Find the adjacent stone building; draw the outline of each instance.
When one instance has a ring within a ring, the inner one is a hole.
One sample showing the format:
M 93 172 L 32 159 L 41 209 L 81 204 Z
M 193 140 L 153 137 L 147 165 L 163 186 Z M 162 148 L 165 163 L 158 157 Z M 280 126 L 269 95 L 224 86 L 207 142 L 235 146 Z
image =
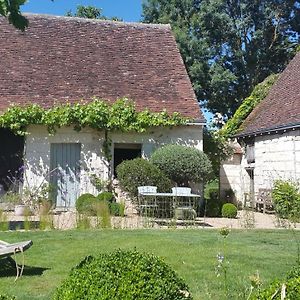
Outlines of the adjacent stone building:
M 298 53 L 290 63 L 273 86 L 265 99 L 259 103 L 247 118 L 242 125 L 242 129 L 236 136 L 238 143 L 235 147 L 236 150 L 234 156 L 228 161 L 223 164 L 220 173 L 221 188 L 223 195 L 227 189 L 232 189 L 236 196 L 237 200 L 243 203 L 246 201 L 255 200 L 258 194 L 260 189 L 272 189 L 274 180 L 281 179 L 296 181 L 300 182 L 300 53 Z
M 56 191 L 55 200 L 58 206 L 68 207 L 73 206 L 78 195 L 87 192 L 95 192 L 90 178 L 94 175 L 104 179 L 108 178 L 108 164 L 113 168 L 123 159 L 140 156 L 148 157 L 155 148 L 167 143 L 178 143 L 202 149 L 202 129 L 205 121 L 199 107 L 190 81 L 169 25 L 155 25 L 39 15 L 28 15 L 29 26 L 24 33 L 12 27 L 5 18 L 0 18 L 0 54 L 1 58 L 0 79 L 0 109 L 3 113 L 12 103 L 22 106 L 35 103 L 47 109 L 56 105 L 68 103 L 73 104 L 82 100 L 91 102 L 93 97 L 103 99 L 111 103 L 120 98 L 126 97 L 133 100 L 138 110 L 148 109 L 153 112 L 159 112 L 165 110 L 170 114 L 177 112 L 193 121 L 189 125 L 172 128 L 162 128 L 150 130 L 142 134 L 114 132 L 110 133 L 112 161 L 108 162 L 105 158 L 103 152 L 104 133 L 90 128 L 85 128 L 79 132 L 74 131 L 72 127 L 61 128 L 53 135 L 49 135 L 45 127 L 35 125 L 27 128 L 28 134 L 24 140 L 17 138 L 6 130 L 0 130 L 1 141 L 8 144 L 0 152 L 0 183 L 7 185 L 5 181 L 10 172 L 16 172 L 25 161 L 25 186 L 37 186 L 49 181 L 49 174 L 59 167 L 62 175 L 52 178 Z

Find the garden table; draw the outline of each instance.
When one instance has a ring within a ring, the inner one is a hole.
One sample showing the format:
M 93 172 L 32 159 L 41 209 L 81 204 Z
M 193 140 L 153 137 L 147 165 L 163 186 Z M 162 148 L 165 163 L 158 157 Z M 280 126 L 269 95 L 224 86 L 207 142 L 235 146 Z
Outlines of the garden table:
M 154 198 L 154 202 L 156 207 L 157 207 L 157 201 L 159 201 L 158 198 L 171 198 L 172 200 L 172 207 L 174 216 L 178 218 L 183 218 L 185 214 L 191 214 L 195 217 L 196 216 L 196 212 L 193 205 L 192 200 L 192 198 L 201 198 L 201 195 L 189 193 L 177 193 L 173 191 L 172 193 L 147 192 L 141 192 L 140 191 L 139 196 L 145 197 L 149 197 Z M 187 202 L 183 201 L 178 201 L 181 199 L 185 199 L 189 200 Z M 147 204 L 143 206 L 146 208 Z

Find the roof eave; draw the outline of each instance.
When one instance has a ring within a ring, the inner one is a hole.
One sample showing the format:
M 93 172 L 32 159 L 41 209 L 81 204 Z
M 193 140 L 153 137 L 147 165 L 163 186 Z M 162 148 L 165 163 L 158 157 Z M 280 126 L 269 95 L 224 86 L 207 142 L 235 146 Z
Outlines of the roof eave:
M 187 125 L 192 126 L 204 126 L 206 125 L 206 121 L 202 119 L 194 119 L 192 120 L 188 122 L 187 121 Z
M 297 123 L 289 124 L 280 126 L 272 127 L 251 132 L 246 132 L 238 134 L 236 134 L 232 137 L 236 138 L 240 138 L 251 137 L 261 135 L 268 135 L 272 133 L 286 132 L 287 131 L 293 130 L 300 129 L 300 124 L 299 122 Z

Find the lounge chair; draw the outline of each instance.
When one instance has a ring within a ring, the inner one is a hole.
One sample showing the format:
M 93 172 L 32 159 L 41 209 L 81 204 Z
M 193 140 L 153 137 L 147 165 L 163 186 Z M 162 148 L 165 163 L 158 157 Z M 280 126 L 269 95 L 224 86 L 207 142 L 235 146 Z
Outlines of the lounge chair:
M 10 262 L 12 266 L 15 266 L 17 271 L 16 280 L 20 277 L 21 277 L 24 269 L 24 251 L 25 251 L 32 246 L 33 242 L 31 240 L 27 241 L 17 242 L 19 243 L 13 243 L 11 244 L 0 240 L 0 259 L 6 259 Z M 16 254 L 21 252 L 22 256 L 22 264 L 20 265 L 17 263 L 16 258 Z M 14 256 L 14 259 L 11 257 Z

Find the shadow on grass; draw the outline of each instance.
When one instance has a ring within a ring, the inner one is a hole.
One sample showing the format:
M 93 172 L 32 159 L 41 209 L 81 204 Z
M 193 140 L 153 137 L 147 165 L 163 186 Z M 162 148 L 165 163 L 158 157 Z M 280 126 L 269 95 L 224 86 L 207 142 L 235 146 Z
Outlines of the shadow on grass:
M 16 266 L 11 263 L 12 262 L 6 259 L 1 259 L 0 262 L 0 278 L 3 277 L 15 277 L 16 275 Z M 33 266 L 29 266 L 25 265 L 24 268 L 22 277 L 23 276 L 39 276 L 43 274 L 44 272 L 45 271 L 51 269 L 49 268 L 37 267 Z

